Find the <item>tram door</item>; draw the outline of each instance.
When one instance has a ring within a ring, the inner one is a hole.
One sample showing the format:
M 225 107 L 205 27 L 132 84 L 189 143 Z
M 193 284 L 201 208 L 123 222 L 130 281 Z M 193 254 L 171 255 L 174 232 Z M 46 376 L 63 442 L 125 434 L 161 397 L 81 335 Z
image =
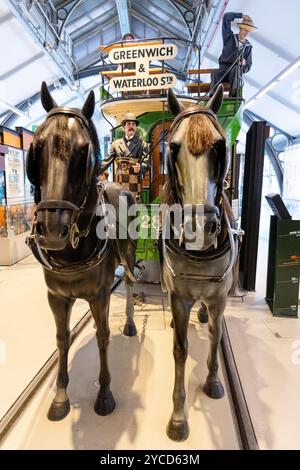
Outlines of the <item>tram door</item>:
M 153 149 L 152 158 L 152 200 L 161 195 L 163 185 L 166 179 L 167 172 L 166 151 L 166 144 L 168 140 L 169 130 L 172 124 L 172 120 L 165 120 L 154 126 L 151 131 L 150 136 L 150 144 Z

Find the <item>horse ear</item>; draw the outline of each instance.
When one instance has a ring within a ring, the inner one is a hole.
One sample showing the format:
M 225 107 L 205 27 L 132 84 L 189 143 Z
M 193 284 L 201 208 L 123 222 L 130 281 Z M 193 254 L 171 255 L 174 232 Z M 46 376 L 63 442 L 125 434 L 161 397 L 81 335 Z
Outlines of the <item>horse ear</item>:
M 89 120 L 91 119 L 94 113 L 95 107 L 95 96 L 94 91 L 90 91 L 89 95 L 88 96 L 82 109 L 82 112 L 85 117 Z
M 91 180 L 94 172 L 95 172 L 95 159 L 93 149 L 91 144 L 90 143 L 88 150 L 87 160 L 86 169 L 86 184 L 89 186 L 91 184 Z
M 35 186 L 38 184 L 37 166 L 36 155 L 33 147 L 33 143 L 31 143 L 29 148 L 27 152 L 26 161 L 26 170 L 27 176 L 31 184 Z
M 222 84 L 220 84 L 214 94 L 208 102 L 206 107 L 210 109 L 216 114 L 217 114 L 222 105 L 223 99 L 224 88 Z
M 181 112 L 184 110 L 184 106 L 179 102 L 176 96 L 172 90 L 173 89 L 169 89 L 168 92 L 168 108 L 171 113 L 175 116 L 176 116 Z
M 41 88 L 41 101 L 44 108 L 47 112 L 51 111 L 53 108 L 58 107 L 56 102 L 55 101 L 52 97 L 46 83 L 43 80 Z

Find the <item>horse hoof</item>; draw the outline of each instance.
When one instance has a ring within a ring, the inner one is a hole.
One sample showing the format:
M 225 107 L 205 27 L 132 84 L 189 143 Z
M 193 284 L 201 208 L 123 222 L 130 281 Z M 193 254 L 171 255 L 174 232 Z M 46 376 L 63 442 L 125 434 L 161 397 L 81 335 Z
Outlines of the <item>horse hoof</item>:
M 123 333 L 125 336 L 129 336 L 129 337 L 137 335 L 137 332 L 135 324 L 134 323 L 132 324 L 125 324 L 123 331 Z
M 172 319 L 170 323 L 170 327 L 173 328 L 174 328 L 174 320 Z
M 170 439 L 178 442 L 183 441 L 187 439 L 189 435 L 189 429 L 188 424 L 186 419 L 183 421 L 175 421 L 171 419 L 170 420 L 167 427 L 167 434 Z
M 98 396 L 95 403 L 94 408 L 96 414 L 103 416 L 105 416 L 111 413 L 112 413 L 116 406 L 114 398 L 112 392 L 110 391 L 106 397 L 104 397 Z
M 214 399 L 218 399 L 223 398 L 225 392 L 222 384 L 220 381 L 209 381 L 207 380 L 204 386 L 204 391 L 210 398 Z
M 48 412 L 47 416 L 50 421 L 59 421 L 65 418 L 68 414 L 70 410 L 70 404 L 69 400 L 66 401 L 61 403 L 53 401 L 48 411 Z
M 208 314 L 205 312 L 202 312 L 198 313 L 198 319 L 200 323 L 204 324 L 208 323 Z

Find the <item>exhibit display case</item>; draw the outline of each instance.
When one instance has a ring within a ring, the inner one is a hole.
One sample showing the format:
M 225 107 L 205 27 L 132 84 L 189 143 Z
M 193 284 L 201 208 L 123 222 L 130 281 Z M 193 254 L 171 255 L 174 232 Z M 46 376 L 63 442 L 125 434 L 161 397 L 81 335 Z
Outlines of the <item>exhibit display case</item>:
M 25 173 L 27 151 L 32 140 L 33 134 L 29 131 L 20 127 L 15 131 L 0 126 L 0 265 L 11 265 L 28 255 L 30 252 L 25 243 L 25 239 L 30 229 L 34 208 L 34 201 L 32 189 Z

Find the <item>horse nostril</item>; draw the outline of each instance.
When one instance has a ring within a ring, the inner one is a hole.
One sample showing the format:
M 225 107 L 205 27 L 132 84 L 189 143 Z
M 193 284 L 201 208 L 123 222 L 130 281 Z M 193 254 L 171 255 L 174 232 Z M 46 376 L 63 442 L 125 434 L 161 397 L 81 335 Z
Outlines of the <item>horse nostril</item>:
M 43 226 L 39 221 L 36 226 L 36 230 L 39 235 L 43 235 Z
M 214 235 L 216 233 L 217 229 L 217 223 L 215 222 L 211 222 L 210 227 L 209 235 L 210 233 L 210 235 Z
M 63 230 L 61 231 L 60 238 L 66 238 L 68 234 L 68 226 L 64 226 Z

